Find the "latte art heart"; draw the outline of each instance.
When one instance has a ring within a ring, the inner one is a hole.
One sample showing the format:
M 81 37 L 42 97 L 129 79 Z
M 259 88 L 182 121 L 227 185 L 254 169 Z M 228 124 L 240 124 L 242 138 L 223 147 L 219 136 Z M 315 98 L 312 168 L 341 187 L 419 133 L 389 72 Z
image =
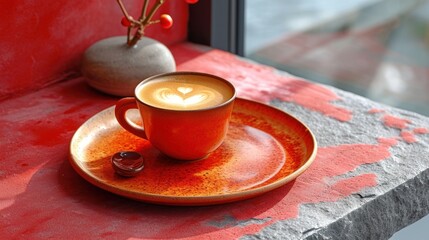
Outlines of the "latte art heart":
M 186 94 L 193 91 L 193 88 L 191 87 L 178 87 L 177 90 L 182 93 L 185 94 Z
M 161 88 L 156 90 L 153 94 L 154 99 L 158 101 L 166 104 L 172 106 L 186 108 L 201 105 L 214 99 L 215 98 L 214 93 L 206 90 L 194 91 L 193 88 L 187 87 L 180 87 L 175 90 L 170 88 Z
M 196 110 L 210 108 L 221 104 L 229 100 L 233 96 L 234 92 L 233 88 L 224 82 L 217 79 L 204 76 L 190 76 L 184 79 L 179 79 L 166 77 L 162 79 L 153 80 L 141 85 L 137 90 L 136 96 L 143 102 L 152 106 L 165 109 L 178 110 Z

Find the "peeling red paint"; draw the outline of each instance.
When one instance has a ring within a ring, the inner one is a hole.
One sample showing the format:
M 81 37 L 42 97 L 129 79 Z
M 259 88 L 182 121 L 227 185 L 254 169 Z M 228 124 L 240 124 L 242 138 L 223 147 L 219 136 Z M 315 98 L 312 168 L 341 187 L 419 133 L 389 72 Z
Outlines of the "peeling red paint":
M 425 134 L 429 133 L 429 129 L 425 128 L 416 128 L 412 131 L 416 134 Z
M 396 138 L 379 138 L 377 139 L 380 144 L 383 144 L 389 146 L 393 146 L 397 144 L 398 143 L 398 139 Z
M 384 124 L 388 127 L 400 129 L 403 129 L 407 127 L 407 124 L 411 123 L 411 121 L 406 119 L 401 118 L 386 114 L 386 115 L 383 116 L 383 120 Z
M 212 50 L 178 66 L 178 70 L 184 71 L 188 70 L 205 72 L 221 76 L 233 82 L 238 90 L 238 96 L 267 103 L 273 100 L 278 99 L 289 102 L 293 102 L 312 110 L 341 121 L 349 121 L 352 117 L 351 111 L 343 107 L 338 106 L 333 102 L 341 100 L 334 92 L 324 86 L 306 81 L 290 75 L 283 75 L 277 74 L 274 68 L 244 61 L 234 55 L 218 50 Z M 183 50 L 177 47 L 172 49 L 173 53 Z
M 22 173 L 13 175 L 8 178 L 0 179 L 0 190 L 1 194 L 0 203 L 0 210 L 6 209 L 8 207 L 14 204 L 16 197 L 21 194 L 25 192 L 29 182 L 35 173 L 40 169 L 41 165 L 27 170 Z
M 94 96 L 95 91 L 90 89 L 82 81 L 69 81 L 64 84 L 63 88 L 53 88 L 52 93 L 48 94 L 41 92 L 35 92 L 23 98 L 17 98 L 9 102 L 2 102 L 0 111 L 4 114 L 0 120 L 3 126 L 13 126 L 16 132 L 21 133 L 25 133 L 13 143 L 18 144 L 24 142 L 30 146 L 35 147 L 45 146 L 46 147 L 51 147 L 64 144 L 65 142 L 81 123 L 94 113 L 104 108 L 99 106 L 108 106 L 116 101 L 115 99 L 107 96 Z M 13 149 L 12 144 L 7 147 Z M 3 133 L 2 136 L 6 136 L 9 134 Z
M 78 123 L 77 123 L 75 118 L 71 118 L 69 119 L 61 119 L 61 123 L 59 124 L 57 119 L 51 119 L 40 121 L 34 121 L 32 120 L 25 122 L 25 124 L 19 127 L 18 131 L 27 132 L 28 135 L 29 133 L 29 137 L 32 137 L 31 143 L 35 146 L 46 146 L 50 147 L 58 144 L 62 144 L 64 137 L 68 135 L 65 134 L 72 132 L 75 128 Z
M 413 143 L 418 142 L 418 140 L 415 135 L 418 134 L 425 134 L 429 133 L 429 129 L 421 127 L 415 128 L 411 130 L 406 130 L 410 128 L 410 124 L 412 124 L 412 121 L 410 120 L 394 116 L 387 114 L 385 114 L 382 118 L 382 120 L 385 126 L 396 129 L 400 129 L 401 130 L 400 134 L 399 134 L 402 140 L 407 143 Z
M 372 114 L 384 112 L 384 110 L 375 108 L 373 108 L 369 110 L 369 111 L 367 112 Z
M 354 193 L 356 193 L 356 188 L 360 186 L 360 188 L 368 187 L 377 185 L 377 178 L 376 174 L 370 173 L 368 174 L 364 174 L 356 176 L 352 178 L 344 179 L 335 183 L 331 188 L 333 192 L 337 192 L 339 195 L 344 196 L 348 196 Z
M 408 143 L 413 143 L 417 142 L 417 140 L 412 132 L 408 131 L 401 131 L 401 133 L 400 134 L 403 140 Z

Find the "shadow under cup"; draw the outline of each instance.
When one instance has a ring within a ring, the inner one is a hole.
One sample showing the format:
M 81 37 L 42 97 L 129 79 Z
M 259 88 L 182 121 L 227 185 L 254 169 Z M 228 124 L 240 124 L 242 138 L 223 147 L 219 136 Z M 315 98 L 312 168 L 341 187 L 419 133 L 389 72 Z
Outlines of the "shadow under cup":
M 141 82 L 135 89 L 135 97 L 124 98 L 118 101 L 115 108 L 116 118 L 121 126 L 133 134 L 146 139 L 156 148 L 169 157 L 182 160 L 194 160 L 203 158 L 215 150 L 222 144 L 227 132 L 236 94 L 234 86 L 225 79 L 210 74 L 194 72 L 172 72 L 151 77 Z M 137 107 L 143 122 L 143 128 L 129 121 L 126 116 L 126 111 Z

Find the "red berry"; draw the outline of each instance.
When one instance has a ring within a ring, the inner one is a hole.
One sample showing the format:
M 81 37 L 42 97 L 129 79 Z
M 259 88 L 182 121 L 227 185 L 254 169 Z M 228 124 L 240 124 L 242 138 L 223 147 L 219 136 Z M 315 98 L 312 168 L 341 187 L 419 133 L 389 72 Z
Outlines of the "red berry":
M 125 17 L 123 17 L 121 21 L 121 24 L 125 27 L 130 27 L 131 26 L 131 22 Z
M 184 0 L 189 4 L 194 4 L 198 2 L 200 0 Z
M 161 26 L 165 29 L 167 29 L 171 28 L 173 24 L 173 20 L 170 15 L 166 14 L 162 14 L 160 17 L 160 22 Z

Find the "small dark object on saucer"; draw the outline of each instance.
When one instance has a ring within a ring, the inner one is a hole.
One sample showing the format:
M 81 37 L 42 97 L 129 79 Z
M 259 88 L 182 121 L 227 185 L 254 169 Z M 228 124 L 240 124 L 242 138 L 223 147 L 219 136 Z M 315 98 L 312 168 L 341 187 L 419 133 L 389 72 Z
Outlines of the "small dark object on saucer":
M 117 174 L 118 174 L 125 177 L 132 177 L 138 174 L 144 167 L 144 163 L 143 158 L 138 152 L 130 151 L 122 151 L 114 154 L 111 159 L 112 166 Z

